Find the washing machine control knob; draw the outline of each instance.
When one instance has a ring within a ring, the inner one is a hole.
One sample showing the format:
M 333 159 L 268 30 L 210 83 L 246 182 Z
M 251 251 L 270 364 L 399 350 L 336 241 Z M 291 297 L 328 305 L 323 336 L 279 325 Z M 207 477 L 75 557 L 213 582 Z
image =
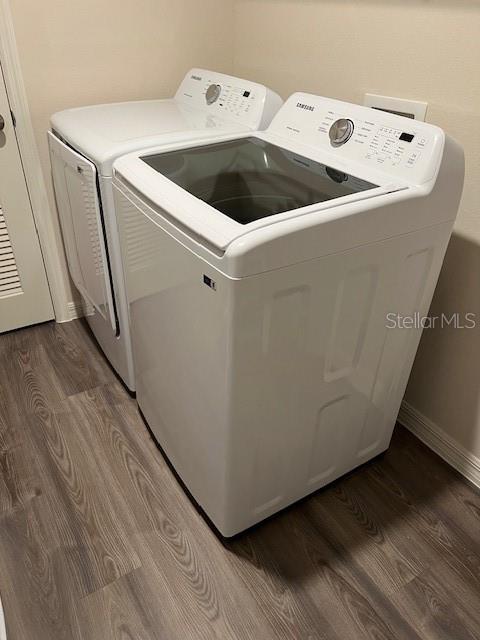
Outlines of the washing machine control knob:
M 221 91 L 221 85 L 215 84 L 211 84 L 207 89 L 206 93 L 205 95 L 207 104 L 210 105 L 216 102 L 218 99 L 220 95 Z
M 335 121 L 331 126 L 329 131 L 329 135 L 331 142 L 333 146 L 340 146 L 346 143 L 351 137 L 354 131 L 354 123 L 349 119 L 342 118 Z

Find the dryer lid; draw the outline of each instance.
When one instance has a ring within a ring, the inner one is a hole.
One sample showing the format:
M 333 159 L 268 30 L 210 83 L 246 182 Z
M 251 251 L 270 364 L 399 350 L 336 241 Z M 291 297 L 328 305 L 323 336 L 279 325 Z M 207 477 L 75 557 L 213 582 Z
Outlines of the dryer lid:
M 89 106 L 65 110 L 54 114 L 51 119 L 52 130 L 73 148 L 91 160 L 97 167 L 102 176 L 111 176 L 113 161 L 118 157 L 141 148 L 208 137 L 218 133 L 233 133 L 249 130 L 244 125 L 178 102 L 173 99 L 137 101 Z

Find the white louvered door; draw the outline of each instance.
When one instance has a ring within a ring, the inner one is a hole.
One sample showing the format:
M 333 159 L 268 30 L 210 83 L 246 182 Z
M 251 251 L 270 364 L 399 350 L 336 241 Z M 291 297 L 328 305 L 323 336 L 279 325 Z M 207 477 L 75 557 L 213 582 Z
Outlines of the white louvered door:
M 0 332 L 2 332 L 52 319 L 54 314 L 43 261 L 26 185 L 3 77 L 0 72 L 0 181 Z

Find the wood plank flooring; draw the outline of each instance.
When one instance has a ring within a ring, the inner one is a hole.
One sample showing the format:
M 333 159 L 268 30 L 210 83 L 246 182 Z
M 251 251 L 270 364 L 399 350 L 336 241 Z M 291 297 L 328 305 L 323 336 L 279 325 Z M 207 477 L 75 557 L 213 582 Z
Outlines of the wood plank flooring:
M 5 610 L 8 640 L 364 640 L 478 640 L 480 636 L 480 494 L 403 428 L 396 429 L 390 450 L 383 456 L 230 543 L 220 542 L 186 497 L 150 437 L 131 398 L 113 374 L 81 320 L 61 325 L 50 323 L 0 336 L 0 591 Z

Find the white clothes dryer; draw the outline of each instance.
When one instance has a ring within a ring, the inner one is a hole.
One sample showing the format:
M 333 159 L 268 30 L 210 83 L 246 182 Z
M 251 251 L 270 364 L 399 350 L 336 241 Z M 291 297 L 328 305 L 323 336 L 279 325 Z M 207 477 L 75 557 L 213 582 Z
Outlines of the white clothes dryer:
M 278 95 L 260 84 L 202 69 L 193 69 L 186 74 L 173 99 L 168 99 L 98 105 L 65 110 L 52 115 L 51 130 L 48 134 L 54 186 L 70 275 L 84 302 L 87 319 L 98 342 L 109 361 L 131 391 L 135 389 L 130 335 L 123 273 L 111 185 L 113 161 L 123 154 L 164 142 L 191 142 L 205 137 L 230 135 L 266 127 L 282 103 Z

